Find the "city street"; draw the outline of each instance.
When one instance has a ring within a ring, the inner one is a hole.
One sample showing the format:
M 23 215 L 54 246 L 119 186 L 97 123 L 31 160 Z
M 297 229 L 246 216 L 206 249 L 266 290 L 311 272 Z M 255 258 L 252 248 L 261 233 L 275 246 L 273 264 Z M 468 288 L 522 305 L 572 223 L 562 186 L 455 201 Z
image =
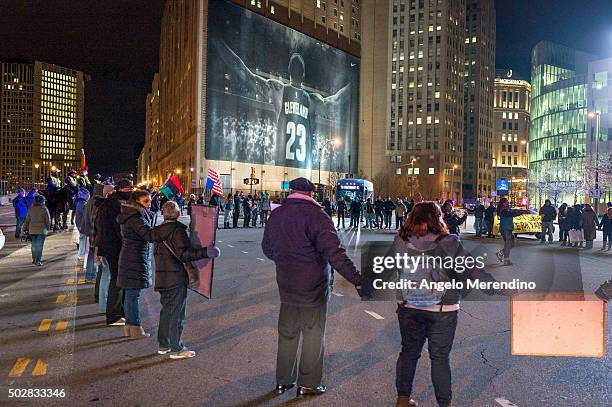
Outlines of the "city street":
M 145 291 L 142 301 L 143 327 L 153 335 L 150 339 L 134 341 L 123 338 L 121 327 L 107 327 L 93 300 L 93 285 L 85 285 L 70 232 L 57 233 L 47 238 L 43 268 L 31 265 L 29 246 L 20 244 L 0 261 L 1 401 L 8 401 L 9 389 L 64 389 L 65 397 L 37 401 L 53 405 L 174 406 L 178 405 L 227 406 L 291 405 L 318 406 L 390 406 L 395 404 L 395 364 L 400 347 L 400 336 L 393 302 L 361 302 L 354 289 L 338 274 L 328 312 L 324 383 L 329 386 L 327 394 L 316 398 L 296 399 L 294 390 L 278 397 L 269 392 L 275 386 L 276 325 L 279 303 L 273 262 L 265 258 L 260 247 L 263 229 L 218 230 L 218 243 L 223 255 L 215 262 L 213 299 L 209 300 L 189 292 L 188 317 L 184 338 L 188 347 L 198 353 L 194 359 L 173 361 L 156 353 L 156 327 L 159 315 L 159 295 L 151 289 Z M 611 398 L 612 360 L 609 349 L 612 342 L 612 308 L 607 308 L 607 355 L 604 359 L 588 358 L 511 356 L 509 302 L 499 299 L 495 301 L 466 301 L 461 304 L 460 319 L 452 355 L 454 406 L 608 406 Z M 489 255 L 491 273 L 500 278 L 510 275 L 513 269 L 537 267 L 541 258 L 553 258 L 557 264 L 570 263 L 579 256 L 585 291 L 592 291 L 611 275 L 612 255 L 594 250 L 590 252 L 540 245 L 532 239 L 520 238 L 512 255 L 515 266 L 503 267 L 493 263 L 495 256 Z M 358 260 L 360 248 L 367 241 L 393 239 L 392 231 L 371 231 L 341 230 L 341 237 L 351 256 Z M 413 397 L 426 407 L 436 405 L 430 379 L 428 354 L 424 350 L 416 376 Z M 500 249 L 500 239 L 482 239 L 478 242 L 490 254 Z M 469 227 L 462 238 L 472 243 L 476 241 Z M 15 238 L 3 227 L 10 243 Z

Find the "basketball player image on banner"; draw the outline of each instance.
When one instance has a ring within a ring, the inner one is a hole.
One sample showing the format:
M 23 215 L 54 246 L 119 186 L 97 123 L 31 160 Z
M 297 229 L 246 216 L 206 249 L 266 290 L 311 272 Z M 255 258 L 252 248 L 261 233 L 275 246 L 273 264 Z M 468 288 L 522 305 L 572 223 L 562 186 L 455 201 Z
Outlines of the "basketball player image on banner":
M 320 145 L 327 145 L 331 135 L 326 135 L 328 140 L 316 140 L 314 132 L 316 117 L 333 117 L 339 114 L 342 106 L 349 104 L 350 94 L 350 84 L 345 85 L 333 95 L 324 97 L 319 93 L 305 89 L 303 84 L 306 76 L 306 68 L 303 57 L 298 53 L 293 53 L 290 58 L 288 67 L 289 79 L 287 83 L 283 79 L 269 78 L 257 74 L 247 67 L 239 56 L 229 48 L 223 40 L 217 39 L 210 41 L 225 64 L 239 79 L 242 85 L 250 88 L 263 101 L 272 105 L 275 114 L 276 136 L 274 144 L 274 165 L 306 169 L 312 169 L 314 157 Z

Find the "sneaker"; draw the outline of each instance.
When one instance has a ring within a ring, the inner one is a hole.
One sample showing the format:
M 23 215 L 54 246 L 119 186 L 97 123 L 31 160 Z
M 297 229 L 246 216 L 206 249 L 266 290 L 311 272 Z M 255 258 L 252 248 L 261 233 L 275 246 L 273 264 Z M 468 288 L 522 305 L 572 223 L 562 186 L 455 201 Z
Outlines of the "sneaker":
M 499 262 L 503 262 L 503 256 L 504 258 L 503 251 L 500 251 L 496 252 L 496 254 L 497 257 Z
M 196 356 L 196 354 L 194 351 L 190 351 L 190 350 L 185 349 L 179 352 L 172 352 L 169 356 L 170 359 L 181 359 L 192 358 Z
M 42 261 L 39 261 L 35 264 L 38 266 L 43 266 L 43 265 Z
M 125 318 L 120 318 L 120 319 L 112 323 L 106 325 L 111 326 L 124 326 L 126 325 L 126 321 Z
M 157 353 L 160 355 L 164 355 L 170 352 L 171 352 L 171 348 L 158 348 Z

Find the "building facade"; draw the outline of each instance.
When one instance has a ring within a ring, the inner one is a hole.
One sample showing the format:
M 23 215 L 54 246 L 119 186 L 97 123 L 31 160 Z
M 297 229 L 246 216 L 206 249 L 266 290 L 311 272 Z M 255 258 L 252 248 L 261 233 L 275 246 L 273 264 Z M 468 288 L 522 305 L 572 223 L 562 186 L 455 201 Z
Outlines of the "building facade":
M 596 59 L 594 56 L 559 45 L 548 42 L 539 42 L 532 51 L 532 63 L 531 82 L 532 86 L 530 135 L 529 148 L 529 188 L 530 202 L 537 206 L 541 205 L 545 199 L 551 199 L 555 204 L 580 202 L 585 198 L 582 186 L 586 153 L 587 115 L 588 64 Z
M 462 188 L 464 198 L 477 198 L 489 196 L 492 190 L 493 182 L 493 175 L 491 162 L 493 137 L 493 92 L 495 73 L 496 32 L 496 14 L 493 0 L 467 0 L 465 48 L 464 114 L 463 161 Z
M 270 132 L 269 119 L 262 113 L 254 122 L 248 111 L 232 122 L 215 120 L 216 115 L 231 103 L 240 104 L 236 95 L 241 92 L 242 100 L 246 97 L 255 110 L 270 110 L 274 102 L 259 91 L 246 95 L 249 84 L 236 85 L 247 76 L 254 78 L 252 83 L 259 85 L 263 81 L 269 84 L 287 83 L 286 72 L 267 70 L 265 66 L 247 66 L 247 63 L 258 64 L 264 60 L 247 61 L 227 64 L 225 91 L 218 98 L 212 96 L 209 83 L 218 70 L 218 57 L 211 62 L 208 57 L 210 52 L 221 53 L 228 59 L 238 57 L 236 49 L 226 52 L 226 47 L 210 45 L 221 43 L 213 33 L 220 30 L 216 22 L 220 16 L 209 14 L 212 6 L 218 7 L 222 0 L 177 0 L 166 2 L 161 30 L 159 88 L 159 99 L 147 98 L 147 106 L 157 102 L 159 121 L 149 130 L 139 162 L 143 179 L 151 184 L 162 184 L 169 174 L 175 173 L 187 190 L 202 190 L 208 168 L 216 170 L 219 174 L 226 192 L 250 188 L 242 182 L 254 172 L 258 182 L 256 190 L 280 191 L 284 181 L 300 176 L 306 176 L 316 182 L 331 183 L 347 160 L 352 170 L 343 172 L 355 172 L 358 158 L 356 145 L 349 145 L 349 140 L 341 141 L 347 151 L 334 151 L 329 141 L 322 146 L 309 142 L 305 148 L 299 146 L 287 152 L 287 157 L 302 158 L 305 149 L 309 150 L 305 165 L 285 166 L 274 156 L 278 151 L 268 149 L 266 134 Z M 287 0 L 271 1 L 233 0 L 226 3 L 243 9 L 307 36 L 321 48 L 331 46 L 355 57 L 359 57 L 361 34 L 360 24 L 361 0 Z M 266 21 L 262 27 L 250 27 L 251 21 L 264 21 L 257 18 L 250 18 L 225 30 L 253 30 L 253 37 L 270 30 Z M 289 34 L 289 40 L 295 48 L 304 47 L 304 36 Z M 216 138 L 222 132 L 226 142 L 222 143 L 213 142 L 210 125 Z M 327 155 L 328 162 L 337 161 L 341 163 L 320 165 L 321 157 Z M 261 44 L 252 44 L 252 48 L 259 49 L 262 56 L 266 54 Z M 236 139 L 246 137 L 245 146 L 237 146 Z M 251 121 L 245 125 L 235 123 L 248 116 Z M 233 151 L 247 149 L 241 156 Z M 262 149 L 260 155 L 255 156 L 254 150 Z M 301 143 L 299 128 L 296 142 Z M 296 114 L 282 107 L 285 113 Z M 307 65 L 306 79 L 311 71 Z M 329 101 L 322 95 L 323 104 Z M 326 124 L 334 118 L 326 117 Z M 149 133 L 160 135 L 153 138 Z M 308 92 L 316 91 L 309 87 Z
M 528 152 L 530 125 L 530 104 L 531 86 L 529 82 L 516 77 L 511 69 L 501 71 L 496 75 L 493 102 L 494 112 L 494 129 L 492 149 L 493 180 L 502 179 L 508 180 L 509 184 L 508 196 L 512 203 L 527 205 L 526 193 L 527 183 Z M 497 186 L 492 186 L 493 191 Z
M 75 70 L 43 62 L 6 61 L 0 64 L 0 181 L 6 184 L 6 190 L 13 191 L 19 186 L 31 187 L 42 183 L 52 167 L 59 168 L 65 175 L 70 169 L 80 167 L 80 154 L 83 144 L 84 98 L 84 73 Z
M 159 107 L 160 96 L 159 83 L 159 74 L 155 74 L 152 83 L 151 93 L 147 94 L 146 101 L 145 132 L 144 145 L 138 157 L 138 182 L 142 184 L 149 184 L 153 186 L 158 186 L 161 175 L 154 170 L 158 167 L 154 165 L 158 160 L 157 154 L 159 147 L 160 132 Z
M 386 176 L 395 176 L 397 181 L 387 185 L 410 183 L 410 195 L 421 193 L 425 199 L 454 199 L 460 201 L 463 161 L 465 41 L 466 29 L 466 0 L 418 0 L 406 1 L 394 0 L 389 2 L 388 31 L 389 35 L 387 67 L 388 115 L 378 118 L 389 122 L 385 155 L 373 159 L 385 160 L 388 164 Z M 381 184 L 376 174 L 371 174 L 375 184 Z M 404 193 L 390 187 L 389 193 Z
M 604 210 L 604 203 L 612 202 L 612 58 L 595 61 L 589 64 L 588 73 L 589 80 L 587 98 L 588 111 L 592 114 L 587 114 L 587 140 L 586 144 L 587 158 L 585 165 L 585 189 L 593 202 L 597 198 L 600 204 L 599 213 Z M 601 191 L 596 194 L 596 190 Z

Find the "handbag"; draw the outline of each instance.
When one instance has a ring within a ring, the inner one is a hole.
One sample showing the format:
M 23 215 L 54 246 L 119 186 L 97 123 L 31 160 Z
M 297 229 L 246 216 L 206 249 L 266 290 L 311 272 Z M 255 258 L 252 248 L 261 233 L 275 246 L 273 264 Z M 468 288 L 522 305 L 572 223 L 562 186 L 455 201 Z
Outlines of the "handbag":
M 165 240 L 163 243 L 173 256 L 183 265 L 184 269 L 188 276 L 188 284 L 191 285 L 198 282 L 199 276 L 197 268 L 190 262 L 185 263 L 181 261 L 174 251 Z
M 609 280 L 605 282 L 595 291 L 595 295 L 599 298 L 606 302 L 612 300 L 612 280 Z

